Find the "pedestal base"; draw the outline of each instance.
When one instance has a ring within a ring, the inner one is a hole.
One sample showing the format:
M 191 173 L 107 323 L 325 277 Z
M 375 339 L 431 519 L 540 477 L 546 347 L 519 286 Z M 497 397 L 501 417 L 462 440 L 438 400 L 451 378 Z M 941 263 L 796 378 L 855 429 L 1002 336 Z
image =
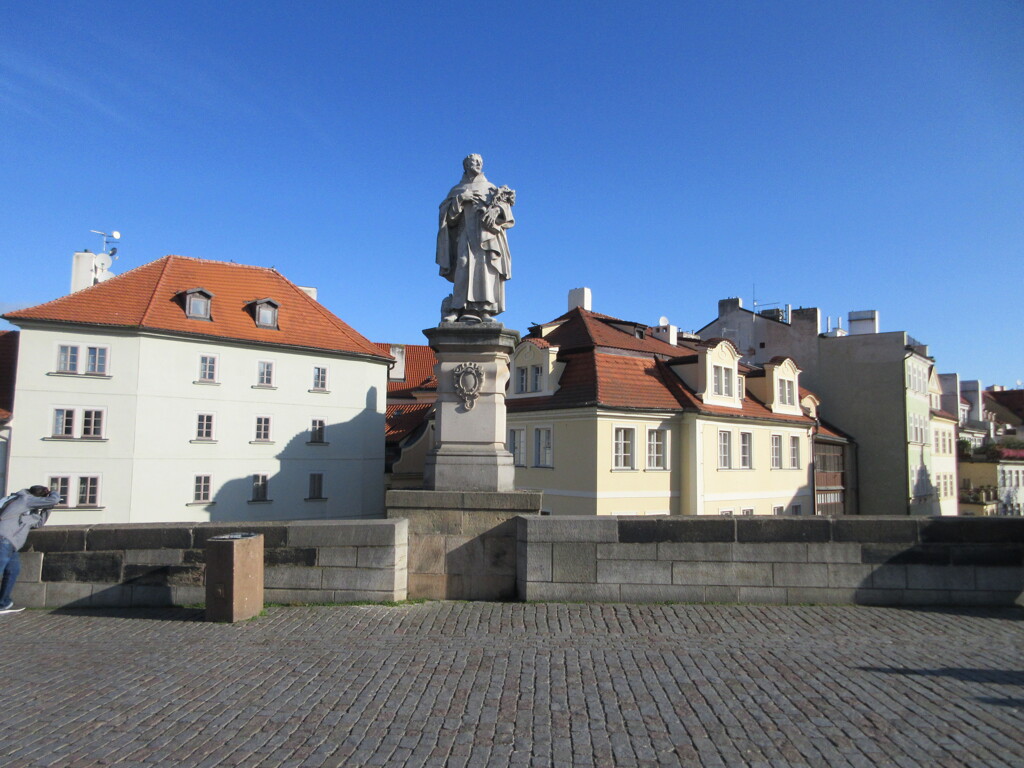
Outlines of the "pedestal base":
M 426 487 L 438 491 L 513 491 L 515 487 L 515 469 L 512 454 L 503 448 L 497 450 L 492 447 L 462 446 L 455 444 L 443 444 L 425 458 L 424 480 Z

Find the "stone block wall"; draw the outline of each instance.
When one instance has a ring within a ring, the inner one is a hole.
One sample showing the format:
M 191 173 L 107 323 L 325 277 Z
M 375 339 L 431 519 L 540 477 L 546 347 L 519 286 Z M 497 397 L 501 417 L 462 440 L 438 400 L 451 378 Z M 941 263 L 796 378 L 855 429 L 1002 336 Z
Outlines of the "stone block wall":
M 542 492 L 464 492 L 413 490 L 390 490 L 386 495 L 387 518 L 407 518 L 409 529 L 408 594 L 410 598 L 482 600 L 511 600 L 516 598 L 517 540 L 515 518 L 521 515 L 539 516 Z
M 1024 518 L 717 517 L 655 518 L 533 517 L 517 521 L 518 554 L 517 573 L 518 597 L 528 601 L 561 601 L 811 603 L 833 603 L 883 605 L 1024 605 Z
M 403 520 L 360 520 L 356 521 L 302 521 L 224 524 L 177 524 L 49 526 L 31 532 L 21 557 L 22 569 L 14 594 L 15 603 L 29 607 L 114 607 L 204 604 L 205 600 L 205 545 L 209 537 L 237 532 L 256 532 L 264 535 L 264 597 L 268 603 L 288 603 L 404 600 L 406 596 L 406 576 L 408 524 Z

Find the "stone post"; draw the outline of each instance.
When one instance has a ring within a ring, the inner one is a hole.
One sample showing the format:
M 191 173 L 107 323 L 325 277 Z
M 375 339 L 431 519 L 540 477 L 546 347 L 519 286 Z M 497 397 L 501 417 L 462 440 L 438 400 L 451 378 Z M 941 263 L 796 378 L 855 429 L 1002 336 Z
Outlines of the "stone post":
M 442 491 L 514 491 L 514 459 L 506 448 L 505 388 L 509 378 L 509 358 L 519 340 L 519 334 L 495 322 L 467 324 L 445 322 L 424 332 L 438 360 L 435 370 L 438 386 L 435 421 L 435 445 L 428 453 L 425 465 L 425 485 L 427 489 Z

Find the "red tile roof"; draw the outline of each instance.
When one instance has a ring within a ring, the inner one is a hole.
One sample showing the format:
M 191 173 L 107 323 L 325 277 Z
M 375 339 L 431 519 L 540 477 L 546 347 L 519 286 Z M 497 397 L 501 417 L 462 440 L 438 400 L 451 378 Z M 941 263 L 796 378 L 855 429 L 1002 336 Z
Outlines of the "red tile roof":
M 405 349 L 405 375 L 403 380 L 388 380 L 388 397 L 413 397 L 413 392 L 426 390 L 437 391 L 437 382 L 433 372 L 437 361 L 434 351 L 428 345 L 416 345 L 406 344 Z M 389 355 L 392 344 L 385 342 L 375 342 L 373 345 Z
M 136 328 L 207 337 L 318 349 L 388 359 L 377 347 L 273 269 L 171 255 L 142 266 L 98 284 L 47 303 L 3 315 L 11 322 L 36 321 Z M 187 318 L 178 295 L 193 288 L 201 288 L 212 294 L 211 321 Z M 252 302 L 268 296 L 279 303 L 278 329 L 257 328 L 248 306 Z
M 684 343 L 674 346 L 653 336 L 653 329 L 645 325 L 617 319 L 577 307 L 551 322 L 560 324 L 541 338 L 539 326 L 535 326 L 524 340 L 542 339 L 550 345 L 559 347 L 563 351 L 589 347 L 601 347 L 649 353 L 667 357 L 674 357 L 694 351 L 693 347 Z M 633 329 L 641 331 L 644 338 L 637 338 Z M 630 328 L 628 332 L 617 326 L 624 326 Z
M 958 417 L 954 416 L 943 410 L 939 409 L 930 409 L 930 414 L 937 417 L 951 421 L 957 422 L 959 420 Z
M 434 403 L 412 403 L 410 404 L 388 405 L 386 409 L 385 430 L 385 443 L 399 443 L 423 424 L 434 409 Z
M 0 335 L 0 420 L 9 420 L 12 416 L 14 400 L 19 338 L 19 333 L 15 331 L 2 331 Z

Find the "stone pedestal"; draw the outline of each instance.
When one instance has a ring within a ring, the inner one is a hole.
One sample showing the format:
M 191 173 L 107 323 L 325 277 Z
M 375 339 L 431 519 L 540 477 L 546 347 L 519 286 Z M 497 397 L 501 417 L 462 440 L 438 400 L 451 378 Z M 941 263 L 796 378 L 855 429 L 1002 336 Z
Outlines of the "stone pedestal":
M 242 621 L 259 615 L 264 606 L 264 534 L 246 533 L 237 533 L 211 537 L 206 543 L 206 596 L 205 617 L 207 621 L 226 622 Z
M 509 378 L 509 361 L 520 335 L 495 322 L 475 324 L 445 323 L 423 331 L 438 359 L 435 369 L 438 385 L 435 421 L 435 444 L 426 457 L 424 479 L 426 488 L 439 491 L 514 491 L 514 461 L 506 446 L 505 388 Z

